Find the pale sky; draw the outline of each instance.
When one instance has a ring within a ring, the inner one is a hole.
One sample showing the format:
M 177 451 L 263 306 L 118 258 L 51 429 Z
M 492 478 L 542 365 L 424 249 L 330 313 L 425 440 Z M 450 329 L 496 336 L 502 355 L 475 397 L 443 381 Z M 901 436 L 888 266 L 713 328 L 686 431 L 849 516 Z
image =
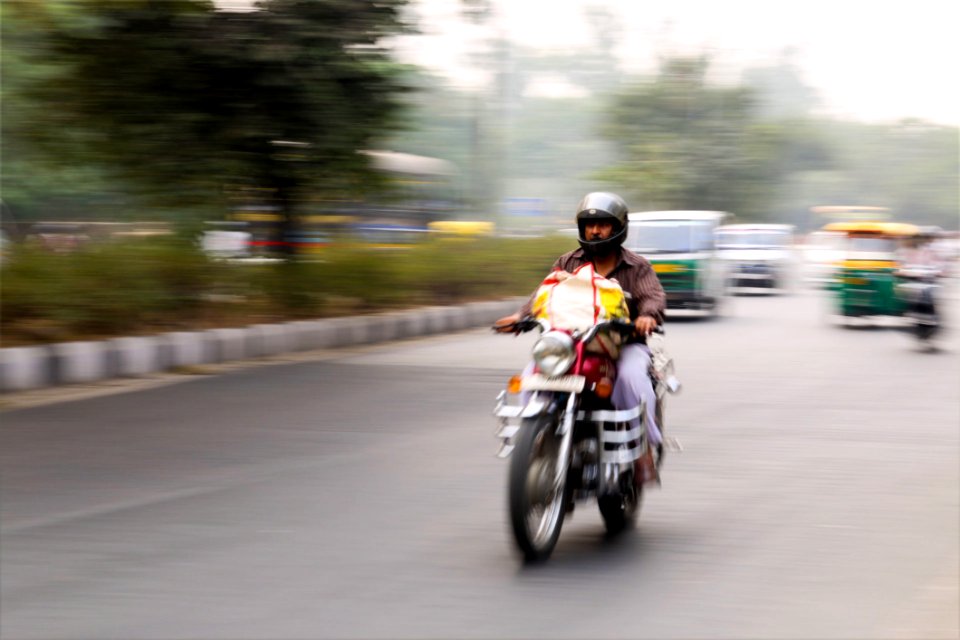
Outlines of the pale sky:
M 493 0 L 497 13 L 495 28 L 526 45 L 548 49 L 576 49 L 590 46 L 590 30 L 585 26 L 583 9 L 590 5 L 603 5 L 621 17 L 623 45 L 619 52 L 627 70 L 652 72 L 657 52 L 712 52 L 717 78 L 736 81 L 742 68 L 776 60 L 787 46 L 797 49 L 792 61 L 803 70 L 804 80 L 819 93 L 827 114 L 870 121 L 892 121 L 904 117 L 917 117 L 945 124 L 960 125 L 960 3 L 953 0 L 888 0 L 805 0 L 798 2 L 744 0 Z M 461 0 L 412 0 L 423 35 L 405 39 L 401 51 L 405 59 L 443 72 L 466 84 L 482 83 L 485 75 L 469 69 L 468 51 L 481 45 L 487 32 L 464 23 L 460 16 Z

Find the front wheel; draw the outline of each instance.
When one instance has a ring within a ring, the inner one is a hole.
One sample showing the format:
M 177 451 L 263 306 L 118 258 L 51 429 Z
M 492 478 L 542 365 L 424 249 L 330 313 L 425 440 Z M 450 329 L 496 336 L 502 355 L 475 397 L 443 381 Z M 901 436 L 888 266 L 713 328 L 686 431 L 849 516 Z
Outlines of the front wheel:
M 509 481 L 509 505 L 510 519 L 516 543 L 528 562 L 546 561 L 557 543 L 564 518 L 568 484 L 564 475 L 557 486 L 556 478 L 559 461 L 560 438 L 557 434 L 558 415 L 545 414 L 523 420 L 518 441 L 511 457 Z

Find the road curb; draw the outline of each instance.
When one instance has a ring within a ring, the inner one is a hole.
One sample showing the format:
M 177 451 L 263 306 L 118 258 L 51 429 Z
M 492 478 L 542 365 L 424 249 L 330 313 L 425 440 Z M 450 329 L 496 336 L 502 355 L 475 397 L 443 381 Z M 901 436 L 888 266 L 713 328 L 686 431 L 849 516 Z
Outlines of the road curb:
M 19 391 L 117 378 L 135 377 L 187 367 L 280 355 L 293 352 L 371 344 L 458 331 L 488 325 L 498 318 L 516 311 L 526 298 L 519 298 L 474 302 L 459 306 L 437 306 L 359 316 L 297 321 L 274 324 L 259 324 L 236 328 L 221 328 L 190 332 L 174 332 L 149 336 L 129 336 L 100 341 L 81 341 L 38 346 L 0 348 L 0 393 Z

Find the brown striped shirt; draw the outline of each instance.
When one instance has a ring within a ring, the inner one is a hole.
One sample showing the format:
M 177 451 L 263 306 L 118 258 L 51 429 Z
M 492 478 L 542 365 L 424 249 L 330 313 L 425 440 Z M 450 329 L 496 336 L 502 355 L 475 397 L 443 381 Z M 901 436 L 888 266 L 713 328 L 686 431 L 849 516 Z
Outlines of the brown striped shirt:
M 629 303 L 632 320 L 642 315 L 653 317 L 659 323 L 664 322 L 666 307 L 666 296 L 656 275 L 649 262 L 640 255 L 621 247 L 619 260 L 616 266 L 606 277 L 616 280 L 624 291 L 633 296 Z M 591 260 L 585 256 L 582 247 L 561 256 L 555 261 L 552 270 L 563 270 L 571 273 Z M 521 318 L 530 314 L 536 291 L 519 311 Z

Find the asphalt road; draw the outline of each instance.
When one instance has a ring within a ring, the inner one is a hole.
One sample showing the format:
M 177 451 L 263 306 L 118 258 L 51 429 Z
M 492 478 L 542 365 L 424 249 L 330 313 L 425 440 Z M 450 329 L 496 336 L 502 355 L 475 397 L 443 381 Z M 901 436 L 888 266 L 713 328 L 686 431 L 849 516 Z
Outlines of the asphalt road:
M 152 381 L 56 396 L 22 409 L 10 397 L 0 425 L 0 637 L 18 638 L 957 638 L 960 569 L 960 330 L 947 330 L 937 353 L 919 350 L 908 335 L 890 328 L 839 328 L 826 323 L 820 298 L 806 290 L 786 296 L 736 298 L 720 321 L 671 321 L 666 337 L 685 387 L 668 405 L 668 429 L 686 448 L 666 460 L 663 487 L 647 495 L 637 530 L 608 540 L 595 506 L 579 504 L 547 566 L 523 567 L 512 547 L 505 511 L 506 462 L 495 458 L 493 399 L 505 380 L 525 363 L 533 337 L 496 336 L 482 331 L 299 357 L 284 363 Z

